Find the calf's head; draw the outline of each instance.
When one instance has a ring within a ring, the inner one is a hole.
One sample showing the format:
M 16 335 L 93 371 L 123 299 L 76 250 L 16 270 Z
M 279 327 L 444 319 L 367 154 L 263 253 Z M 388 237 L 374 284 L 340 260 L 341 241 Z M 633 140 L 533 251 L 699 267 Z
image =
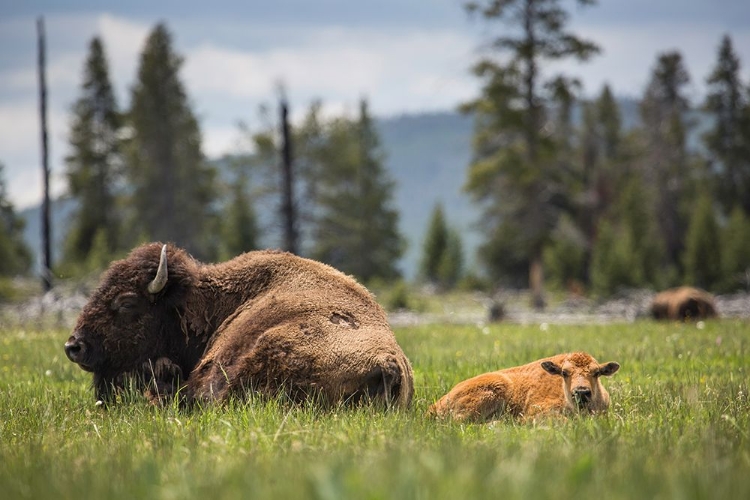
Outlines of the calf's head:
M 190 268 L 195 262 L 180 250 L 160 244 L 147 244 L 134 250 L 126 259 L 114 262 L 104 274 L 99 287 L 92 295 L 80 314 L 74 330 L 63 347 L 67 357 L 85 370 L 94 373 L 94 384 L 97 398 L 107 400 L 111 387 L 117 378 L 124 373 L 139 369 L 150 361 L 167 355 L 168 341 L 168 332 L 179 331 L 179 320 L 183 307 L 186 292 L 196 274 Z M 168 252 L 171 258 L 168 264 Z
M 549 360 L 541 362 L 541 367 L 549 374 L 562 377 L 563 381 L 563 390 L 567 404 L 570 408 L 589 411 L 600 411 L 606 409 L 609 404 L 609 396 L 599 380 L 600 376 L 610 376 L 619 370 L 620 366 L 615 362 L 600 364 L 592 357 L 585 353 L 572 353 L 559 364 Z

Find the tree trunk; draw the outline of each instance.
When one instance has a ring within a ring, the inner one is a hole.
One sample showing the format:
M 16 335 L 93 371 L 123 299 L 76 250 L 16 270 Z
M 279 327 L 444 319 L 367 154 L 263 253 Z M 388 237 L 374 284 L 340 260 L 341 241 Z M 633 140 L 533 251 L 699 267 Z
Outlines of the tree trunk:
M 282 206 L 281 210 L 284 223 L 284 238 L 285 250 L 291 253 L 298 254 L 297 227 L 293 190 L 293 177 L 291 144 L 291 140 L 288 119 L 288 108 L 286 100 L 282 98 L 280 106 L 281 120 L 282 150 L 282 175 L 283 179 L 282 188 Z
M 43 198 L 41 214 L 42 238 L 42 283 L 44 291 L 48 291 L 52 289 L 51 273 L 51 246 L 49 182 L 48 144 L 47 121 L 47 92 L 45 74 L 45 43 L 44 22 L 42 17 L 37 19 L 38 41 L 38 65 L 41 135 L 41 154 L 43 177 Z
M 542 310 L 545 308 L 544 289 L 544 281 L 542 257 L 541 251 L 535 251 L 529 265 L 529 282 L 531 293 L 532 307 L 538 310 Z

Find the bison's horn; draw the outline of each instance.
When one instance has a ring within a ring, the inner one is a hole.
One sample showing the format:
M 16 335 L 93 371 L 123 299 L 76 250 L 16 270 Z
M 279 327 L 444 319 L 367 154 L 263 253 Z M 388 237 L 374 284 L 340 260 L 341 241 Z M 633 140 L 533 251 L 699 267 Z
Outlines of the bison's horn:
M 159 265 L 156 277 L 148 284 L 148 293 L 155 294 L 161 291 L 167 283 L 167 278 L 168 272 L 167 267 L 167 246 L 166 244 L 162 246 Z

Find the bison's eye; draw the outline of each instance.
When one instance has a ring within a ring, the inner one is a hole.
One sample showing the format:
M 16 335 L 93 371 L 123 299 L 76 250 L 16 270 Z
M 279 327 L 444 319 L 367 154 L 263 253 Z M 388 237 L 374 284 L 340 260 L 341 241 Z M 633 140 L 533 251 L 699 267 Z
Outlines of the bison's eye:
M 568 378 L 571 375 L 569 370 L 562 370 L 562 375 L 564 378 Z
M 124 294 L 115 298 L 112 304 L 112 309 L 118 312 L 124 312 L 122 313 L 132 312 L 136 310 L 139 303 L 137 295 L 133 294 Z

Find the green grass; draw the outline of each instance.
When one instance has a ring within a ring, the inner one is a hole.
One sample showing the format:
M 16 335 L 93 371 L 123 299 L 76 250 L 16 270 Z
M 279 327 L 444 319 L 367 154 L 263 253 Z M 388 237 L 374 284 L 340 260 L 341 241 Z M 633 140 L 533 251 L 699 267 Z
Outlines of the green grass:
M 703 330 L 694 325 L 642 323 L 583 327 L 551 325 L 546 332 L 537 327 L 500 324 L 483 328 L 471 326 L 428 326 L 397 329 L 399 340 L 415 368 L 416 393 L 412 409 L 382 412 L 367 408 L 322 411 L 312 406 L 290 407 L 278 401 L 252 400 L 192 411 L 151 407 L 137 398 L 104 411 L 94 405 L 89 376 L 66 360 L 61 347 L 69 332 L 59 330 L 0 329 L 0 493 L 1 498 L 126 498 L 173 499 L 196 498 L 421 498 L 616 498 L 750 498 L 750 404 L 748 398 L 748 372 L 750 368 L 750 323 L 726 320 L 707 323 Z M 460 380 L 484 371 L 524 363 L 550 354 L 584 348 L 601 361 L 617 360 L 623 366 L 615 376 L 604 381 L 613 399 L 610 413 L 599 417 L 544 421 L 527 425 L 505 419 L 488 425 L 443 423 L 423 418 L 426 407 Z

